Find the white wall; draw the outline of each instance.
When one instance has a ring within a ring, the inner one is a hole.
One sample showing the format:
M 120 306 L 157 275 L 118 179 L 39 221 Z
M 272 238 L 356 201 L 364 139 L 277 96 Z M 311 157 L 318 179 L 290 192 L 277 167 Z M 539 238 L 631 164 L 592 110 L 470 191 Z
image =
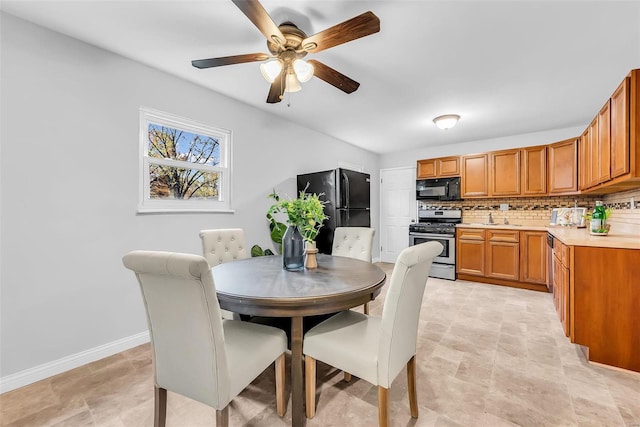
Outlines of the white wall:
M 200 253 L 199 230 L 207 228 L 244 227 L 249 245 L 257 243 L 264 247 L 270 244 L 265 213 L 271 202 L 266 197 L 274 187 L 294 196 L 296 174 L 338 167 L 339 162 L 361 165 L 372 174 L 372 226 L 378 227 L 379 168 L 377 155 L 286 121 L 164 73 L 65 36 L 44 29 L 3 13 L 1 17 L 1 243 L 1 377 L 10 376 L 147 330 L 141 298 L 133 274 L 122 266 L 121 255 L 136 248 Z M 138 107 L 146 106 L 233 131 L 233 214 L 135 215 L 138 193 Z
M 552 130 L 484 140 L 472 141 L 455 144 L 421 148 L 414 150 L 384 154 L 380 158 L 380 169 L 408 166 L 414 167 L 418 159 L 426 159 L 454 155 L 461 155 L 486 152 L 497 150 L 548 144 L 579 136 L 585 130 L 587 123 L 584 126 Z M 447 131 L 448 132 L 454 132 L 455 128 Z

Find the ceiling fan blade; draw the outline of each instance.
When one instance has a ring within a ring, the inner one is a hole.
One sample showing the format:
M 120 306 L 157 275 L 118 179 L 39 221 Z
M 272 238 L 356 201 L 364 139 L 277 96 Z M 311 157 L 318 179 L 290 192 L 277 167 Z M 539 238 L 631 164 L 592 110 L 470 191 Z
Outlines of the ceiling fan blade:
M 278 27 L 260 3 L 256 0 L 232 0 L 235 5 L 244 13 L 269 41 L 271 41 L 277 44 L 285 44 L 286 39 Z
M 341 73 L 314 59 L 306 61 L 314 66 L 314 76 L 319 78 L 324 81 L 349 94 L 357 90 L 360 84 Z
M 301 45 L 306 51 L 314 53 L 376 33 L 380 31 L 380 20 L 373 12 L 369 11 L 313 35 L 302 41 Z
M 267 99 L 266 103 L 277 103 L 282 100 L 283 90 L 283 84 L 282 71 L 271 85 L 270 88 Z
M 261 53 L 254 53 L 252 54 L 248 54 L 231 56 L 214 58 L 197 60 L 192 60 L 192 65 L 197 68 L 202 69 L 221 66 L 236 64 L 241 63 L 263 61 L 268 59 L 271 57 L 267 54 Z

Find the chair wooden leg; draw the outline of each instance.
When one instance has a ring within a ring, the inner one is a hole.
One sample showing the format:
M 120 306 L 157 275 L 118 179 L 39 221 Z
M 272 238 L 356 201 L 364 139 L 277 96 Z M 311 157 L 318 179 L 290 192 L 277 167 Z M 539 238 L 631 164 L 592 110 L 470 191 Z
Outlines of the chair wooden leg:
M 350 382 L 352 378 L 352 375 L 349 373 L 345 371 L 344 374 L 344 381 L 346 382 Z
M 365 303 L 363 306 L 363 310 L 365 315 L 369 315 L 369 303 Z
M 154 397 L 154 427 L 165 427 L 166 421 L 167 390 L 156 385 L 155 384 Z
M 305 381 L 306 413 L 306 417 L 310 419 L 315 416 L 316 378 L 316 360 L 306 354 L 305 359 Z
M 216 427 L 228 427 L 229 425 L 229 405 L 225 406 L 222 410 L 216 410 Z
M 389 390 L 381 386 L 378 386 L 378 403 L 379 423 L 379 427 L 389 427 L 389 405 L 388 394 Z
M 286 411 L 285 396 L 285 352 L 281 356 L 276 359 L 275 364 L 276 397 L 276 405 L 277 413 L 280 417 L 284 416 Z
M 416 366 L 415 355 L 407 362 L 407 369 L 408 391 L 410 407 L 411 415 L 414 418 L 418 418 L 418 407 L 416 385 Z

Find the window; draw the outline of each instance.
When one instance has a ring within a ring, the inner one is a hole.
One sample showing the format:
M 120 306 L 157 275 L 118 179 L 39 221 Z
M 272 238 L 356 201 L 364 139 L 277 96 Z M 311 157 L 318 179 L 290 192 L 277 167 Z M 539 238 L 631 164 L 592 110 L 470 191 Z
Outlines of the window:
M 231 211 L 230 200 L 230 158 L 231 132 L 165 113 L 145 108 L 140 108 L 140 199 L 138 209 L 138 213 L 168 212 Z

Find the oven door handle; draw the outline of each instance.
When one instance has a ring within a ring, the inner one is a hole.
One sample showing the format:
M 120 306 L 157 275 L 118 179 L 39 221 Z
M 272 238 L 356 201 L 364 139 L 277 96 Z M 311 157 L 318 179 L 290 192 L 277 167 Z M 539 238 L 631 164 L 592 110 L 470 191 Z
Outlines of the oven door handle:
M 455 239 L 455 235 L 446 234 L 442 234 L 424 233 L 410 232 L 409 235 L 413 237 L 430 238 L 438 238 Z

